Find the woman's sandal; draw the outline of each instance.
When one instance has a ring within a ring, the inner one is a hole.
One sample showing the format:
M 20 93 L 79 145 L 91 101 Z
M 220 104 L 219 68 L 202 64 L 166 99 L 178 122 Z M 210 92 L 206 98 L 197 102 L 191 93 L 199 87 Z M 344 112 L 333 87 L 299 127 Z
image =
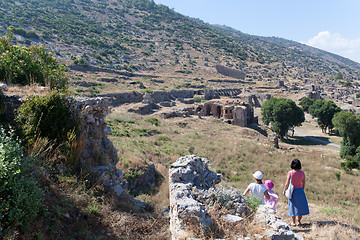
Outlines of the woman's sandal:
M 290 223 L 290 226 L 299 226 L 295 223 Z

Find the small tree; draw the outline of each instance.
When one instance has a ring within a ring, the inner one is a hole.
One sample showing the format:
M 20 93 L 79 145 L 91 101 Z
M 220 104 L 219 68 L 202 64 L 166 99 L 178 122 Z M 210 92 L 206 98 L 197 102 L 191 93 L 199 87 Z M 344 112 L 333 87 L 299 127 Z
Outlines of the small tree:
M 343 74 L 340 72 L 339 71 L 335 77 L 336 80 L 340 80 L 343 79 Z
M 343 138 L 341 145 L 340 156 L 341 157 L 346 159 L 344 163 L 341 164 L 344 169 L 350 170 L 354 168 L 359 168 L 360 164 L 360 137 L 359 139 L 360 131 L 360 118 L 354 114 L 350 112 L 341 111 L 341 112 L 336 113 L 332 121 L 335 127 L 339 132 L 339 133 Z
M 327 129 L 329 133 L 331 132 L 334 126 L 332 122 L 333 117 L 336 113 L 341 111 L 341 108 L 336 105 L 332 100 L 328 101 L 319 99 L 314 102 L 314 104 L 309 107 L 309 112 L 313 117 L 317 118 L 317 123 L 324 133 Z
M 310 98 L 305 97 L 303 98 L 302 98 L 300 102 L 299 103 L 299 104 L 302 108 L 304 111 L 308 112 L 309 108 L 315 101 L 314 99 L 310 99 Z
M 304 113 L 301 108 L 297 106 L 295 102 L 289 99 L 281 98 L 276 98 L 272 97 L 272 98 L 264 103 L 261 108 L 262 118 L 263 122 L 267 125 L 271 124 L 271 130 L 277 134 L 282 140 L 290 128 L 302 125 L 300 124 L 305 121 Z

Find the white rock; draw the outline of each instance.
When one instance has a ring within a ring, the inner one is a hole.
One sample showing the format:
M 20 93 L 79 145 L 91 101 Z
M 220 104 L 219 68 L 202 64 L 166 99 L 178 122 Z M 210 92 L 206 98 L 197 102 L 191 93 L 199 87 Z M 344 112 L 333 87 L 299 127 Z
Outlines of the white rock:
M 243 221 L 244 218 L 234 215 L 228 214 L 223 216 L 222 215 L 222 219 L 226 221 L 226 222 L 233 223 L 238 223 L 242 221 Z

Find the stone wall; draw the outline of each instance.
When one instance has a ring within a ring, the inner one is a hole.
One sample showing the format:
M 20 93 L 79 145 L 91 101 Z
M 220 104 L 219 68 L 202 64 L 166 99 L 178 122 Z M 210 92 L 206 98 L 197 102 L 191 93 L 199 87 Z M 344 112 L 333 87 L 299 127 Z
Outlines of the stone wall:
M 199 94 L 204 94 L 205 99 L 209 100 L 214 99 L 219 99 L 221 95 L 222 96 L 231 97 L 236 97 L 243 91 L 240 89 L 206 89 L 202 91 L 201 90 L 196 92 Z
M 221 176 L 208 169 L 209 162 L 206 158 L 202 158 L 195 155 L 190 155 L 178 159 L 177 161 L 170 166 L 169 173 L 170 212 L 170 230 L 173 240 L 181 239 L 185 239 L 194 235 L 191 230 L 192 226 L 198 226 L 201 232 L 197 232 L 197 237 L 205 235 L 208 228 L 211 225 L 212 221 L 208 215 L 205 206 L 201 202 L 196 201 L 191 192 L 195 189 L 208 189 L 221 181 Z
M 140 93 L 135 91 L 131 91 L 133 92 L 115 93 L 111 94 L 99 95 L 101 97 L 108 97 L 110 98 L 110 102 L 112 106 L 118 106 L 125 103 L 134 103 L 143 101 L 143 94 Z
M 83 148 L 83 152 L 81 162 L 83 166 L 90 169 L 99 166 L 112 164 L 116 164 L 118 160 L 117 152 L 112 143 L 107 136 L 109 129 L 104 122 L 104 118 L 109 112 L 109 106 L 111 99 L 107 97 L 107 98 L 98 97 L 96 98 L 79 98 L 75 100 L 78 106 L 79 115 L 81 122 L 81 137 Z
M 219 73 L 224 75 L 227 76 L 239 79 L 245 79 L 246 76 L 244 72 L 242 71 L 230 68 L 220 65 L 216 65 L 215 67 L 218 72 Z
M 117 93 L 98 95 L 101 97 L 108 97 L 112 106 L 118 106 L 122 104 L 129 103 L 138 103 L 144 101 L 145 96 L 147 96 L 147 98 L 151 98 L 154 103 L 159 103 L 169 101 L 173 101 L 177 99 L 192 98 L 193 98 L 195 94 L 195 90 L 173 90 L 169 91 L 155 91 L 152 93 L 148 93 L 144 94 L 139 92 L 133 91 L 131 92 Z

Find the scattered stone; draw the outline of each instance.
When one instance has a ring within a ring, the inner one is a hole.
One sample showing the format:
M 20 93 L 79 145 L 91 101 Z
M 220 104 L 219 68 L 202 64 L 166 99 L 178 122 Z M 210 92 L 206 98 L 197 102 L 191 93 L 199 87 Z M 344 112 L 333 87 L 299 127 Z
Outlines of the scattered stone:
M 238 223 L 242 221 L 243 221 L 244 218 L 234 215 L 228 214 L 223 216 L 222 215 L 222 219 L 229 223 Z

